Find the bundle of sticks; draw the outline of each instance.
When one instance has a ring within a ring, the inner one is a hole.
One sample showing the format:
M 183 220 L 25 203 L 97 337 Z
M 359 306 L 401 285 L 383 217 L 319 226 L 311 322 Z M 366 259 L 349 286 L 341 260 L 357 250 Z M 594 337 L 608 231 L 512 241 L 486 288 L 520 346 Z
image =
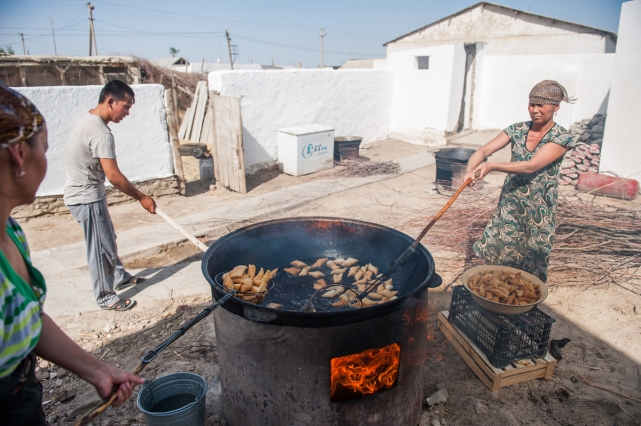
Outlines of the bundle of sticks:
M 636 294 L 641 294 L 641 237 L 641 209 L 632 207 L 632 203 L 622 203 L 616 206 L 594 201 L 593 197 L 578 195 L 560 195 L 557 205 L 557 226 L 548 277 L 548 286 L 576 286 L 587 288 L 597 285 L 616 285 Z M 459 254 L 461 259 L 453 259 L 450 265 L 441 261 L 439 267 L 458 271 L 451 282 L 460 281 L 460 274 L 469 268 L 484 263 L 473 254 L 472 245 L 478 240 L 495 210 L 498 199 L 498 190 L 487 189 L 480 192 L 464 192 L 459 203 L 453 206 L 450 210 L 434 228 L 428 242 L 429 246 Z M 414 229 L 413 223 L 420 224 L 425 219 L 416 216 L 407 224 Z
M 157 65 L 144 58 L 135 57 L 136 62 L 138 63 L 143 71 L 142 83 L 147 84 L 162 84 L 165 89 L 171 89 L 174 82 L 177 90 L 177 106 L 182 115 L 191 104 L 196 88 L 198 81 L 206 80 L 206 76 L 198 73 L 189 73 L 176 71 L 163 67 Z

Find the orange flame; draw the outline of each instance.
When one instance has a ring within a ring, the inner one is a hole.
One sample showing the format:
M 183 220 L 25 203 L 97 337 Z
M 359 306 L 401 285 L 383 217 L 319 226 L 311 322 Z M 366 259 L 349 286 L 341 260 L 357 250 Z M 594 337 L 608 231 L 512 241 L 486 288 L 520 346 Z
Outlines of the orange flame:
M 395 343 L 379 349 L 370 349 L 360 353 L 331 359 L 331 384 L 330 395 L 333 402 L 362 397 L 375 394 L 381 391 L 392 388 L 397 382 L 400 358 L 400 346 Z

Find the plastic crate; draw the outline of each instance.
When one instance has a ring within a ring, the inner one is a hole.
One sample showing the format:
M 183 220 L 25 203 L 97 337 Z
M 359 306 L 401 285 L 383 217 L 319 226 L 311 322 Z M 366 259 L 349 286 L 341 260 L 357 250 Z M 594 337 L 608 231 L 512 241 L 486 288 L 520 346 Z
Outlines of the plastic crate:
M 453 287 L 453 293 L 448 320 L 457 327 L 480 348 L 494 367 L 502 368 L 515 361 L 526 358 L 545 356 L 550 337 L 551 327 L 555 320 L 535 307 L 529 311 L 521 314 L 511 315 L 497 314 L 486 310 L 477 305 L 466 288 L 462 286 Z

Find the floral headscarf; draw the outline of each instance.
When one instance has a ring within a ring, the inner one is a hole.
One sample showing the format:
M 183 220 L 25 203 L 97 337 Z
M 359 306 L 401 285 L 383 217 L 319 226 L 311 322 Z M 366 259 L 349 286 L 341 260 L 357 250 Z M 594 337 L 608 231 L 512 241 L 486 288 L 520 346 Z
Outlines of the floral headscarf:
M 34 104 L 23 95 L 7 87 L 4 83 L 0 82 L 0 150 L 29 139 L 41 130 L 45 122 L 44 118 Z

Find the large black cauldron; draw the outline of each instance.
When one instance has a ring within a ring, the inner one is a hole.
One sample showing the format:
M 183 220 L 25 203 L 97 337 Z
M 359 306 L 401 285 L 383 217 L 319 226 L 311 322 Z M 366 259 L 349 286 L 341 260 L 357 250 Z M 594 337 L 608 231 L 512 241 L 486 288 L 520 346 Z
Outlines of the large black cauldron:
M 213 297 L 218 301 L 224 294 L 214 280 L 218 273 L 228 271 L 239 265 L 255 264 L 266 269 L 281 268 L 293 260 L 326 257 L 353 257 L 379 266 L 382 271 L 408 248 L 414 240 L 405 234 L 381 225 L 355 220 L 320 217 L 309 217 L 267 221 L 239 229 L 217 240 L 207 251 L 202 262 L 202 272 L 210 284 Z M 257 322 L 306 327 L 326 327 L 352 323 L 386 315 L 399 309 L 406 297 L 418 298 L 429 287 L 438 287 L 442 282 L 436 273 L 432 256 L 422 245 L 393 276 L 395 287 L 399 290 L 398 299 L 384 304 L 365 308 L 338 312 L 298 312 L 273 309 L 249 303 L 233 297 L 222 306 L 229 311 Z
M 271 309 L 250 304 L 233 297 L 214 313 L 218 358 L 221 375 L 223 415 L 230 426 L 260 425 L 265 426 L 331 426 L 400 425 L 415 426 L 419 424 L 423 399 L 423 368 L 428 342 L 427 287 L 440 285 L 440 277 L 434 273 L 434 261 L 426 249 L 422 245 L 393 277 L 399 298 L 381 305 L 339 312 L 297 312 Z M 322 257 L 351 257 L 378 265 L 382 270 L 404 252 L 413 241 L 411 237 L 383 226 L 354 220 L 314 217 L 268 221 L 237 230 L 220 239 L 209 248 L 203 260 L 203 273 L 211 285 L 214 298 L 219 299 L 223 294 L 212 278 L 238 265 L 251 263 L 270 269 L 283 266 L 295 259 L 312 259 Z M 392 388 L 356 399 L 336 401 L 331 394 L 332 360 L 394 345 L 400 346 L 400 359 L 397 379 Z

